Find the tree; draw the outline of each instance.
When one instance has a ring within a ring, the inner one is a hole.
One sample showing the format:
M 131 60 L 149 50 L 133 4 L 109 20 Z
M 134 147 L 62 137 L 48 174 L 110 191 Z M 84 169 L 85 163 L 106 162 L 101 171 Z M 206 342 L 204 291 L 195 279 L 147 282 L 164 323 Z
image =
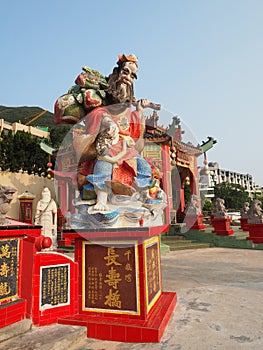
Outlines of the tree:
M 234 184 L 226 182 L 223 182 L 215 185 L 214 188 L 215 199 L 220 198 L 224 199 L 226 208 L 229 209 L 236 210 L 240 210 L 243 206 L 244 202 L 250 202 L 250 199 L 248 193 L 246 192 L 244 187 L 238 184 Z
M 11 162 L 12 164 L 14 159 L 13 152 L 13 135 L 11 130 L 9 130 L 8 133 L 3 132 L 1 133 L 0 150 L 0 166 L 1 170 L 5 171 L 10 170 L 11 166 Z
M 72 125 L 57 125 L 55 126 L 50 128 L 50 145 L 55 148 L 59 148 L 59 147 L 63 141 L 63 140 L 68 133 L 72 127 Z
M 40 149 L 39 141 L 30 134 L 23 131 L 20 131 L 13 135 L 11 131 L 7 132 L 9 133 L 2 132 L 0 142 L 0 167 L 2 171 L 19 172 L 20 170 L 28 172 L 28 174 L 36 174 L 41 175 L 46 172 L 48 159 L 48 155 Z
M 210 214 L 213 208 L 213 203 L 211 201 L 207 200 L 205 200 L 203 206 L 202 211 L 204 215 L 206 215 Z

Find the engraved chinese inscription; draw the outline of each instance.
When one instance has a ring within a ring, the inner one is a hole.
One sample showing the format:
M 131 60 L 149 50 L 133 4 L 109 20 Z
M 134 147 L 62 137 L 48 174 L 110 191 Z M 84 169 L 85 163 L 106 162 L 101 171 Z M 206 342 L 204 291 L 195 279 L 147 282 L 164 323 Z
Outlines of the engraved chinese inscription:
M 19 243 L 19 239 L 10 239 L 8 240 L 0 240 L 0 302 L 4 300 L 12 299 L 18 296 L 18 270 L 19 266 L 18 262 L 19 256 L 18 251 Z
M 40 309 L 50 308 L 60 306 L 68 305 L 70 297 L 69 296 L 69 282 L 70 280 L 69 275 L 70 267 L 69 263 L 64 265 L 50 266 L 45 266 L 41 267 L 41 275 L 40 273 L 41 278 L 40 285 L 41 283 L 41 288 Z
M 158 242 L 155 243 L 150 245 L 146 247 L 147 270 L 148 295 L 148 304 L 150 304 L 156 295 L 157 295 L 161 288 L 160 287 L 160 263 L 158 246 Z
M 85 243 L 85 247 L 84 252 L 85 256 L 84 277 L 84 289 L 83 293 L 85 297 L 85 308 L 112 310 L 138 313 L 138 286 L 136 266 L 137 252 L 136 244 L 132 244 L 126 245 L 115 243 L 111 245 Z

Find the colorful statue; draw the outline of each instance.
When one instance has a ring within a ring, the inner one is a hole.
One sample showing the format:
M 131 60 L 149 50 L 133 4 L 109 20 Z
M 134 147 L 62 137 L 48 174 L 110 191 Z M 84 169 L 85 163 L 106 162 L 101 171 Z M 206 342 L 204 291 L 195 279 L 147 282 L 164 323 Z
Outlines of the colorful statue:
M 55 104 L 55 123 L 62 123 L 76 123 L 73 128 L 73 146 L 76 153 L 78 166 L 77 175 L 78 188 L 80 192 L 81 206 L 84 202 L 89 205 L 88 209 L 81 207 L 79 211 L 83 214 L 87 212 L 101 222 L 107 222 L 120 216 L 120 204 L 116 206 L 116 202 L 124 203 L 128 197 L 132 200 L 137 201 L 139 197 L 138 193 L 151 189 L 153 182 L 152 167 L 140 154 L 144 147 L 145 118 L 143 114 L 145 107 L 160 109 L 160 105 L 153 104 L 147 99 L 135 101 L 133 83 L 137 76 L 138 62 L 135 55 L 120 55 L 117 64 L 112 73 L 107 79 L 98 72 L 83 66 L 83 72 L 75 79 L 76 85 L 71 88 L 68 94 L 60 97 Z M 146 215 L 145 210 L 137 215 Z M 148 218 L 152 215 L 147 213 Z
M 38 201 L 36 209 L 35 220 L 35 224 L 42 226 L 41 230 L 41 234 L 46 237 L 48 237 L 52 240 L 52 244 L 51 249 L 55 249 L 57 246 L 57 206 L 55 202 L 51 197 L 51 193 L 48 187 L 44 187 L 42 194 L 42 198 Z

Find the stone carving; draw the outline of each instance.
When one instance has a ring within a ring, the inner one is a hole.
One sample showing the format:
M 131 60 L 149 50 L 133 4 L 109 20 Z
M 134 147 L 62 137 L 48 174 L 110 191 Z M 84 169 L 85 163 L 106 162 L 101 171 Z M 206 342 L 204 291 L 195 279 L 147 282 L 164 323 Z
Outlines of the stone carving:
M 199 199 L 197 195 L 193 194 L 190 199 L 186 206 L 185 211 L 186 214 L 189 215 L 197 215 L 201 214 L 201 209 L 199 203 Z
M 248 218 L 249 204 L 248 202 L 244 202 L 243 206 L 240 211 L 241 218 Z
M 213 216 L 214 214 L 214 218 L 227 218 L 227 211 L 224 204 L 224 199 L 218 198 L 215 200 L 214 207 L 212 213 Z
M 14 193 L 17 191 L 15 188 L 8 186 L 6 186 L 0 185 L 0 225 L 2 225 L 6 223 L 6 215 L 10 208 L 10 204 L 13 198 Z
M 55 249 L 57 246 L 57 206 L 55 202 L 51 197 L 51 193 L 48 187 L 44 187 L 42 194 L 42 198 L 38 201 L 36 209 L 35 220 L 35 225 L 42 225 L 41 233 L 43 236 L 48 237 L 52 240 L 52 244 L 50 249 Z
M 263 223 L 263 215 L 261 207 L 261 201 L 257 199 L 256 199 L 254 200 L 253 200 L 247 213 L 248 220 L 248 224 L 254 224 Z
M 80 114 L 74 113 L 75 109 L 64 102 L 70 100 L 67 95 L 60 97 L 55 104 L 55 123 L 73 123 L 80 120 L 73 128 L 73 144 L 79 166 L 77 172 L 79 197 L 73 201 L 79 213 L 71 215 L 71 225 L 78 227 L 82 227 L 88 224 L 112 226 L 116 224 L 120 226 L 130 226 L 132 221 L 136 226 L 142 217 L 144 222 L 153 222 L 158 208 L 160 214 L 162 209 L 166 206 L 166 196 L 162 195 L 153 199 L 150 194 L 154 186 L 159 186 L 154 179 L 151 165 L 140 155 L 144 147 L 145 118 L 143 113 L 146 108 L 160 109 L 160 105 L 154 104 L 147 99 L 135 100 L 133 83 L 137 76 L 138 62 L 135 55 L 120 55 L 117 64 L 109 78 L 104 78 L 97 71 L 85 69 L 75 81 L 77 85 L 69 91 L 77 100 L 82 109 Z M 151 208 L 153 200 L 155 201 L 155 207 Z

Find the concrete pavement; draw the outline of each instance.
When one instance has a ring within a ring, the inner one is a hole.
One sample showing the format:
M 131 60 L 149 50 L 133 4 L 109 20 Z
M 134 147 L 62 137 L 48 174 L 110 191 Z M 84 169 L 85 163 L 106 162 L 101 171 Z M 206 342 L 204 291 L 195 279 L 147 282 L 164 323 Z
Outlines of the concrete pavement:
M 178 302 L 173 314 L 160 343 L 128 343 L 110 342 L 85 338 L 85 330 L 79 327 L 55 325 L 33 329 L 23 335 L 15 337 L 0 344 L 0 350 L 58 350 L 67 348 L 67 350 L 185 350 L 208 350 L 217 349 L 232 350 L 249 349 L 259 350 L 263 348 L 263 252 L 254 250 L 221 248 L 208 248 L 193 250 L 182 250 L 162 254 L 163 291 L 177 291 Z M 77 333 L 76 341 L 66 342 L 67 338 L 72 340 Z

